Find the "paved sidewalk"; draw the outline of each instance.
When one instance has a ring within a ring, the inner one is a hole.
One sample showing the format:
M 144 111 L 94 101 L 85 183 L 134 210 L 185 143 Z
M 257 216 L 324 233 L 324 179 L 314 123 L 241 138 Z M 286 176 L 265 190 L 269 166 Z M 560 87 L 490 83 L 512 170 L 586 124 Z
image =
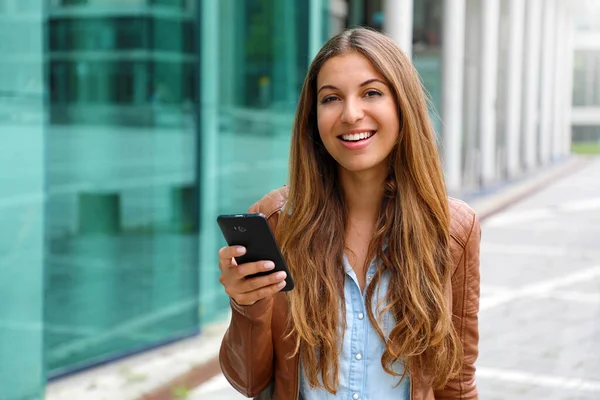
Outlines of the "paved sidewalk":
M 243 397 L 229 389 L 221 374 L 211 378 L 219 369 L 215 361 L 221 338 L 227 326 L 227 317 L 221 322 L 204 328 L 201 336 L 183 341 L 135 356 L 67 378 L 48 384 L 46 400 L 137 400 L 142 398 L 156 400 L 168 399 L 186 395 L 188 399 L 199 400 L 237 400 Z M 500 188 L 484 197 L 468 200 L 480 216 L 484 217 L 506 206 L 557 179 L 581 168 L 586 159 L 574 157 L 569 160 L 550 167 L 531 176 Z M 206 382 L 195 390 L 188 391 L 200 382 Z M 202 368 L 208 364 L 212 364 L 212 368 Z
M 478 380 L 482 398 L 489 400 L 522 399 L 571 400 L 600 400 L 600 159 L 588 167 L 564 180 L 558 182 L 501 213 L 489 218 L 483 225 L 481 265 L 480 357 L 478 361 Z

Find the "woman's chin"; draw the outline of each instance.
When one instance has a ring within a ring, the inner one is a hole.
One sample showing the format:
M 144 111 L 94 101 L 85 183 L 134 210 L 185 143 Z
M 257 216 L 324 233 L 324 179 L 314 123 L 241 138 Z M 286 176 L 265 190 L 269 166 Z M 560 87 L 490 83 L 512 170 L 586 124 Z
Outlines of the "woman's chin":
M 341 167 L 349 173 L 358 174 L 377 171 L 381 169 L 383 171 L 388 167 L 384 163 L 370 162 L 366 160 L 359 162 L 357 161 L 351 162 L 340 163 Z

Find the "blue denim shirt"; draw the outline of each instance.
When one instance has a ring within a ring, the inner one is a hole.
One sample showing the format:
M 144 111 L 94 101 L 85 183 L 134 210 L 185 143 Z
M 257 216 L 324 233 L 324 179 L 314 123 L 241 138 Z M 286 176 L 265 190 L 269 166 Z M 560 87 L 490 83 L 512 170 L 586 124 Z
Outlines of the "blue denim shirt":
M 340 371 L 338 392 L 335 396 L 322 388 L 318 389 L 310 388 L 302 366 L 300 370 L 300 392 L 302 400 L 327 400 L 331 399 L 364 400 L 410 400 L 410 383 L 407 375 L 398 386 L 399 378 L 386 373 L 381 366 L 381 359 L 384 349 L 384 344 L 371 324 L 367 315 L 365 297 L 361 292 L 357 276 L 344 255 L 344 267 L 346 274 L 344 290 L 346 313 L 346 325 L 340 358 Z M 376 307 L 379 301 L 383 299 L 389 284 L 389 274 L 384 273 L 373 298 L 372 308 L 377 319 Z M 380 324 L 386 336 L 390 333 L 395 324 L 391 312 L 386 312 Z M 370 264 L 367 273 L 367 285 L 376 272 L 377 265 L 374 259 Z M 397 363 L 392 367 L 395 372 L 403 373 L 403 363 Z

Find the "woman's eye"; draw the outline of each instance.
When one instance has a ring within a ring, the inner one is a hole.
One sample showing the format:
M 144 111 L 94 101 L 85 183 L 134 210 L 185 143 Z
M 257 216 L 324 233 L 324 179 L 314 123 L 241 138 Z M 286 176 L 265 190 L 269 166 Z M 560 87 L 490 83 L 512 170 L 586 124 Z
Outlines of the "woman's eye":
M 332 101 L 336 100 L 336 96 L 328 96 L 324 97 L 321 101 L 321 104 L 324 104 L 329 102 Z
M 376 90 L 370 90 L 366 92 L 365 95 L 367 97 L 381 96 L 382 94 L 382 93 Z

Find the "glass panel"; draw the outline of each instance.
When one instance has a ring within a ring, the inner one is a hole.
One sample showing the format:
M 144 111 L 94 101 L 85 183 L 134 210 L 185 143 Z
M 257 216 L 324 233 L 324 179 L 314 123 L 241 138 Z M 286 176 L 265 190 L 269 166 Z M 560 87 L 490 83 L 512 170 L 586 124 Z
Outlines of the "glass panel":
M 149 44 L 148 24 L 150 19 L 142 17 L 115 17 L 113 18 L 87 18 L 83 19 L 65 18 L 55 18 L 50 21 L 50 51 L 96 51 L 122 49 L 146 49 Z
M 9 0 L 0 0 L 0 137 L 2 141 L 0 148 L 0 266 L 0 311 L 0 397 L 4 400 L 30 400 L 43 398 L 44 377 L 43 360 L 43 302 L 44 172 L 44 122 L 46 118 L 44 103 L 45 89 L 44 84 L 43 1 L 16 2 Z
M 198 328 L 197 143 L 197 55 L 191 51 L 184 55 L 184 42 L 191 48 L 195 39 L 183 39 L 183 32 L 192 32 L 195 21 L 187 15 L 122 16 L 116 3 L 110 14 L 64 18 L 55 9 L 49 22 L 51 43 L 49 78 L 51 89 L 51 110 L 46 159 L 48 197 L 46 228 L 47 275 L 46 288 L 46 363 L 51 377 L 196 332 Z
M 413 25 L 413 64 L 419 73 L 423 83 L 430 95 L 433 109 L 431 110 L 430 115 L 436 131 L 439 134 L 442 130 L 439 115 L 441 108 L 441 81 L 442 55 L 441 51 L 442 15 L 442 0 L 423 0 L 414 2 Z
M 201 265 L 201 306 L 204 320 L 212 320 L 228 308 L 228 298 L 218 283 L 217 251 L 224 243 L 215 221 L 218 214 L 246 212 L 247 208 L 269 191 L 286 183 L 290 134 L 298 96 L 308 64 L 309 11 L 302 0 L 252 0 L 241 3 L 234 0 L 223 0 L 216 5 L 209 1 L 203 1 L 203 60 L 213 60 L 202 63 L 202 154 L 203 212 L 201 245 L 205 256 Z M 211 37 L 219 37 L 218 41 L 212 41 Z M 219 20 L 213 20 L 218 13 Z

